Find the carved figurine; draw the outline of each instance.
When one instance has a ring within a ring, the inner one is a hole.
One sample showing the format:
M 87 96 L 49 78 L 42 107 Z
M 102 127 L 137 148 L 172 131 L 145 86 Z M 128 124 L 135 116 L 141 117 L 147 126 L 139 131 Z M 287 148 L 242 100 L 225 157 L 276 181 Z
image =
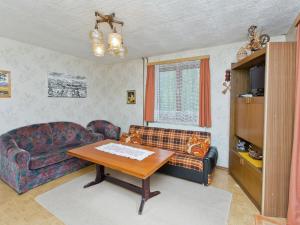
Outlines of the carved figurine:
M 231 76 L 231 72 L 230 70 L 226 70 L 225 77 L 225 81 L 223 82 L 223 86 L 226 88 L 221 92 L 224 94 L 226 94 L 228 90 L 230 90 L 231 87 L 230 82 Z

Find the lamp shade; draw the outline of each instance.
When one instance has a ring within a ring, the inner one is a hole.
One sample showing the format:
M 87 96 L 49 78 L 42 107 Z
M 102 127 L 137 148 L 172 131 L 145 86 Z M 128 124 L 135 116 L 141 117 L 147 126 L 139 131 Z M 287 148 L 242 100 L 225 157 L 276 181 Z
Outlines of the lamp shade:
M 122 45 L 122 36 L 114 31 L 115 32 L 110 33 L 109 36 L 108 40 L 109 48 L 110 49 L 114 50 L 116 49 L 120 49 Z
M 92 46 L 93 50 L 95 56 L 100 57 L 104 56 L 105 52 L 105 45 L 103 43 L 97 42 L 93 42 Z
M 95 29 L 91 31 L 90 32 L 89 36 L 91 40 L 96 40 L 103 41 L 103 33 L 97 29 Z
M 89 36 L 92 41 L 92 47 L 94 54 L 94 55 L 99 57 L 104 56 L 105 52 L 105 47 L 104 42 L 103 33 L 97 29 L 95 29 L 91 31 Z

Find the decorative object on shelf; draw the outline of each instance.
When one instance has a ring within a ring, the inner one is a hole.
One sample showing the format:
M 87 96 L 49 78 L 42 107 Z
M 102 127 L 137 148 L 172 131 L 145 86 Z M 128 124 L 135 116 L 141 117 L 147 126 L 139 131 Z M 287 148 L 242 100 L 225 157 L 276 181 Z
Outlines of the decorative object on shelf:
M 82 76 L 76 76 L 63 73 L 51 72 L 48 75 L 48 97 L 54 97 L 75 98 L 86 98 L 87 96 L 87 84 L 86 77 Z
M 117 26 L 118 24 L 121 28 L 121 32 L 122 34 L 122 28 L 124 24 L 122 21 L 115 19 L 115 13 L 110 14 L 108 15 L 104 15 L 96 11 L 95 14 L 96 20 L 94 29 L 90 33 L 90 38 L 92 42 L 92 48 L 95 56 L 100 57 L 104 56 L 106 52 L 114 56 L 118 56 L 123 59 L 128 52 L 127 47 L 124 46 L 123 38 L 122 35 L 117 32 Z M 103 23 L 107 23 L 111 29 L 112 32 L 109 34 L 108 39 L 108 46 L 106 46 L 103 33 L 100 29 L 100 24 Z
M 242 47 L 238 50 L 237 54 L 236 58 L 237 56 L 237 61 L 239 61 L 243 59 L 248 56 L 248 53 L 246 48 L 244 47 Z
M 236 145 L 236 149 L 241 152 L 247 152 L 249 147 L 249 143 L 247 143 L 247 142 L 240 139 L 239 139 L 237 144 Z
M 11 75 L 10 71 L 2 70 L 0 70 L 0 98 L 10 98 L 11 96 Z
M 135 90 L 128 90 L 127 93 L 127 104 L 136 104 L 136 94 Z
M 256 51 L 265 47 L 268 41 L 269 43 L 270 39 L 269 35 L 265 34 L 262 34 L 262 32 L 258 33 L 257 30 L 257 26 L 253 25 L 251 25 L 248 30 L 248 34 L 249 42 L 247 46 L 246 47 L 247 49 L 253 51 L 251 52 Z
M 251 158 L 258 160 L 262 160 L 263 156 L 261 152 L 253 150 L 252 148 L 253 147 L 249 148 L 249 152 L 248 153 Z
M 231 86 L 230 83 L 231 76 L 231 72 L 228 68 L 228 70 L 226 70 L 225 77 L 225 81 L 223 82 L 223 86 L 226 88 L 221 92 L 224 94 L 228 93 L 226 92 L 229 91 Z
M 266 45 L 270 40 L 270 36 L 267 34 L 263 34 L 262 31 L 260 32 L 257 31 L 257 26 L 255 25 L 251 25 L 248 29 L 248 35 L 249 43 L 247 43 L 245 47 L 242 47 L 238 50 L 237 55 L 237 61 L 240 61 L 249 55 L 253 52 L 261 49 L 266 47 Z

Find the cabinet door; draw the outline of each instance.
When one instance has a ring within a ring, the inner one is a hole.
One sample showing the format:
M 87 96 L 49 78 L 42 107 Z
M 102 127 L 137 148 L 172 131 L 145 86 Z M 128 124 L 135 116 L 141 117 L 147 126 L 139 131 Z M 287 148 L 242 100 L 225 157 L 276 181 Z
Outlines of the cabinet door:
M 248 125 L 247 141 L 248 141 L 253 144 L 260 148 L 263 148 L 263 137 L 264 117 L 264 98 L 262 97 L 254 97 L 250 99 L 250 103 L 248 105 L 248 122 L 247 127 Z
M 262 190 L 262 174 L 253 168 L 245 161 L 243 168 L 244 176 L 243 185 L 251 197 L 252 199 L 258 207 L 259 208 L 261 208 Z
M 238 156 L 238 153 L 237 153 L 232 150 L 230 150 L 230 172 L 235 179 L 241 183 L 243 182 L 243 164 L 242 160 L 240 156 Z
M 243 139 L 247 140 L 248 128 L 248 106 L 247 101 L 248 103 L 248 98 L 237 98 L 236 105 L 236 135 Z
M 241 138 L 251 143 L 260 148 L 264 147 L 263 146 L 263 138 L 264 116 L 264 97 L 253 97 L 249 98 L 238 98 L 236 106 L 236 135 Z

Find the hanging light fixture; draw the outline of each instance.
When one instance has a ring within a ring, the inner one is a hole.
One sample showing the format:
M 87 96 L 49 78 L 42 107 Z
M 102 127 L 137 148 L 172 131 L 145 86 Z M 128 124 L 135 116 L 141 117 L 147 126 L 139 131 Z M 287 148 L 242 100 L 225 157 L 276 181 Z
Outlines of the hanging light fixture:
M 98 12 L 95 12 L 96 19 L 95 28 L 90 33 L 90 38 L 92 42 L 92 48 L 95 56 L 100 57 L 104 56 L 106 52 L 110 53 L 111 55 L 118 56 L 122 58 L 124 58 L 127 53 L 127 49 L 124 45 L 123 39 L 122 35 L 117 32 L 116 25 L 121 25 L 119 26 L 123 27 L 124 23 L 121 21 L 115 19 L 115 14 L 113 13 L 109 15 L 103 15 Z M 106 49 L 106 45 L 105 45 L 103 32 L 100 31 L 99 26 L 100 23 L 107 23 L 110 27 L 112 31 L 109 35 L 108 38 L 108 46 Z

